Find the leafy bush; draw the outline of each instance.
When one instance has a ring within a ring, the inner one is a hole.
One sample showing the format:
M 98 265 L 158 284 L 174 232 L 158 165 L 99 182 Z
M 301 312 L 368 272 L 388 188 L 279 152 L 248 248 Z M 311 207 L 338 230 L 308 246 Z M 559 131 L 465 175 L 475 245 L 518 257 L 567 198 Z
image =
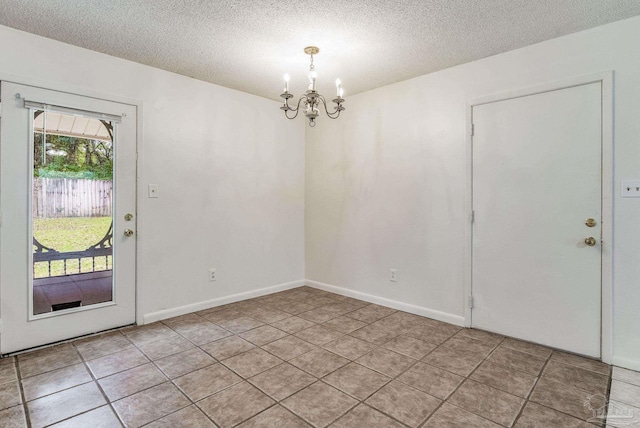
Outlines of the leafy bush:
M 46 144 L 42 144 L 42 134 L 36 133 L 34 137 L 34 176 L 50 178 L 74 178 L 104 180 L 111 180 L 113 176 L 113 151 L 111 143 L 86 139 L 47 134 Z
M 35 176 L 45 178 L 61 178 L 84 179 L 94 179 L 95 175 L 92 171 L 79 171 L 75 172 L 69 171 L 60 171 L 47 168 L 41 168 L 36 172 Z

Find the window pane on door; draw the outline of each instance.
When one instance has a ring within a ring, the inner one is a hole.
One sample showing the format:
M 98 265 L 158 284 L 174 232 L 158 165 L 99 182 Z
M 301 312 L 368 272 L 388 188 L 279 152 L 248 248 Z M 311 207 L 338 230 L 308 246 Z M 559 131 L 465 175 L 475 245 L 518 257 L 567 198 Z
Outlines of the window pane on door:
M 110 122 L 73 114 L 52 111 L 32 110 L 33 116 L 32 222 L 33 260 L 33 315 L 88 306 L 112 301 L 113 295 L 112 220 L 113 202 L 113 126 Z

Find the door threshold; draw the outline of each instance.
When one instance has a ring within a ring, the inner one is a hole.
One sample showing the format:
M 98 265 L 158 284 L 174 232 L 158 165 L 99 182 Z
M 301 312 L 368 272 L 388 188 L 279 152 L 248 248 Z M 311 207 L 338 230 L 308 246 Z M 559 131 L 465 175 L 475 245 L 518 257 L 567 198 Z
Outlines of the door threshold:
M 66 343 L 70 343 L 75 341 L 79 339 L 82 339 L 100 335 L 106 333 L 122 329 L 123 328 L 137 325 L 136 323 L 132 323 L 121 326 L 108 329 L 71 338 L 49 343 L 47 344 L 29 348 L 9 353 L 4 354 L 0 354 L 0 359 L 19 355 L 35 351 L 52 347 L 58 345 Z

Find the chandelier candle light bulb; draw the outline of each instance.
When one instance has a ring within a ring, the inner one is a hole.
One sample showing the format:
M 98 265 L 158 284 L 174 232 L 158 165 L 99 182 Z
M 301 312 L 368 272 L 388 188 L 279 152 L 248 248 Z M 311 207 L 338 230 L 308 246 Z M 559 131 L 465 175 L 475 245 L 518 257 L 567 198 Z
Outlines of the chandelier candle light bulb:
M 286 119 L 294 119 L 298 115 L 302 102 L 302 107 L 311 127 L 315 126 L 315 120 L 318 116 L 320 111 L 319 109 L 321 102 L 324 107 L 325 112 L 329 118 L 334 119 L 338 118 L 341 112 L 346 109 L 342 105 L 344 101 L 343 94 L 343 90 L 340 79 L 336 79 L 336 89 L 337 97 L 332 100 L 335 104 L 333 112 L 328 110 L 327 103 L 324 97 L 316 91 L 317 74 L 314 64 L 314 55 L 319 54 L 319 48 L 313 46 L 309 46 L 304 49 L 305 54 L 310 55 L 310 65 L 308 77 L 309 79 L 309 86 L 307 90 L 299 99 L 295 108 L 289 106 L 289 101 L 293 96 L 289 91 L 289 74 L 284 75 L 285 84 L 284 93 L 280 95 L 284 100 L 283 106 L 279 108 L 284 111 Z M 289 112 L 294 113 L 292 117 Z
M 311 70 L 308 75 L 309 79 L 310 86 L 309 87 L 310 90 L 314 91 L 317 89 L 315 88 L 317 77 L 317 73 L 315 70 Z
M 286 94 L 289 90 L 289 83 L 290 77 L 288 73 L 285 73 L 284 75 L 284 79 L 285 85 L 284 91 Z

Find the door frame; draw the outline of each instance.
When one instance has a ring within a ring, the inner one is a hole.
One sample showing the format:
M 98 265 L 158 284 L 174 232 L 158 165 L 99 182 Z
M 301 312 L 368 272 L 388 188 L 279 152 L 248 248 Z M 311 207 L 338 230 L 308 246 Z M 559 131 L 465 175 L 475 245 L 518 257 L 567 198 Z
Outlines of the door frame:
M 613 328 L 613 213 L 614 180 L 613 173 L 613 157 L 614 143 L 613 124 L 614 106 L 613 102 L 614 88 L 614 71 L 610 70 L 576 77 L 564 80 L 550 82 L 473 99 L 467 102 L 466 113 L 466 175 L 465 208 L 466 217 L 465 226 L 465 267 L 464 290 L 464 327 L 472 327 L 472 289 L 473 281 L 472 272 L 473 252 L 472 248 L 473 232 L 473 152 L 472 148 L 473 136 L 473 107 L 496 102 L 570 88 L 595 83 L 601 83 L 602 139 L 602 172 L 601 177 L 602 199 L 601 203 L 602 211 L 601 282 L 601 358 L 603 362 L 611 364 L 613 352 L 612 346 Z
M 135 319 L 137 325 L 143 325 L 144 321 L 141 308 L 139 282 L 139 270 L 138 263 L 141 258 L 141 237 L 144 224 L 138 220 L 142 219 L 143 206 L 140 199 L 143 194 L 142 156 L 143 148 L 143 111 L 144 103 L 142 99 L 129 97 L 61 82 L 13 74 L 0 71 L 0 81 L 2 81 L 70 94 L 134 106 L 136 110 L 136 156 L 135 169 L 136 187 L 135 191 L 136 239 L 134 284 L 135 290 Z M 0 313 L 0 334 L 2 334 L 3 325 Z M 0 214 L 3 208 L 0 207 Z

